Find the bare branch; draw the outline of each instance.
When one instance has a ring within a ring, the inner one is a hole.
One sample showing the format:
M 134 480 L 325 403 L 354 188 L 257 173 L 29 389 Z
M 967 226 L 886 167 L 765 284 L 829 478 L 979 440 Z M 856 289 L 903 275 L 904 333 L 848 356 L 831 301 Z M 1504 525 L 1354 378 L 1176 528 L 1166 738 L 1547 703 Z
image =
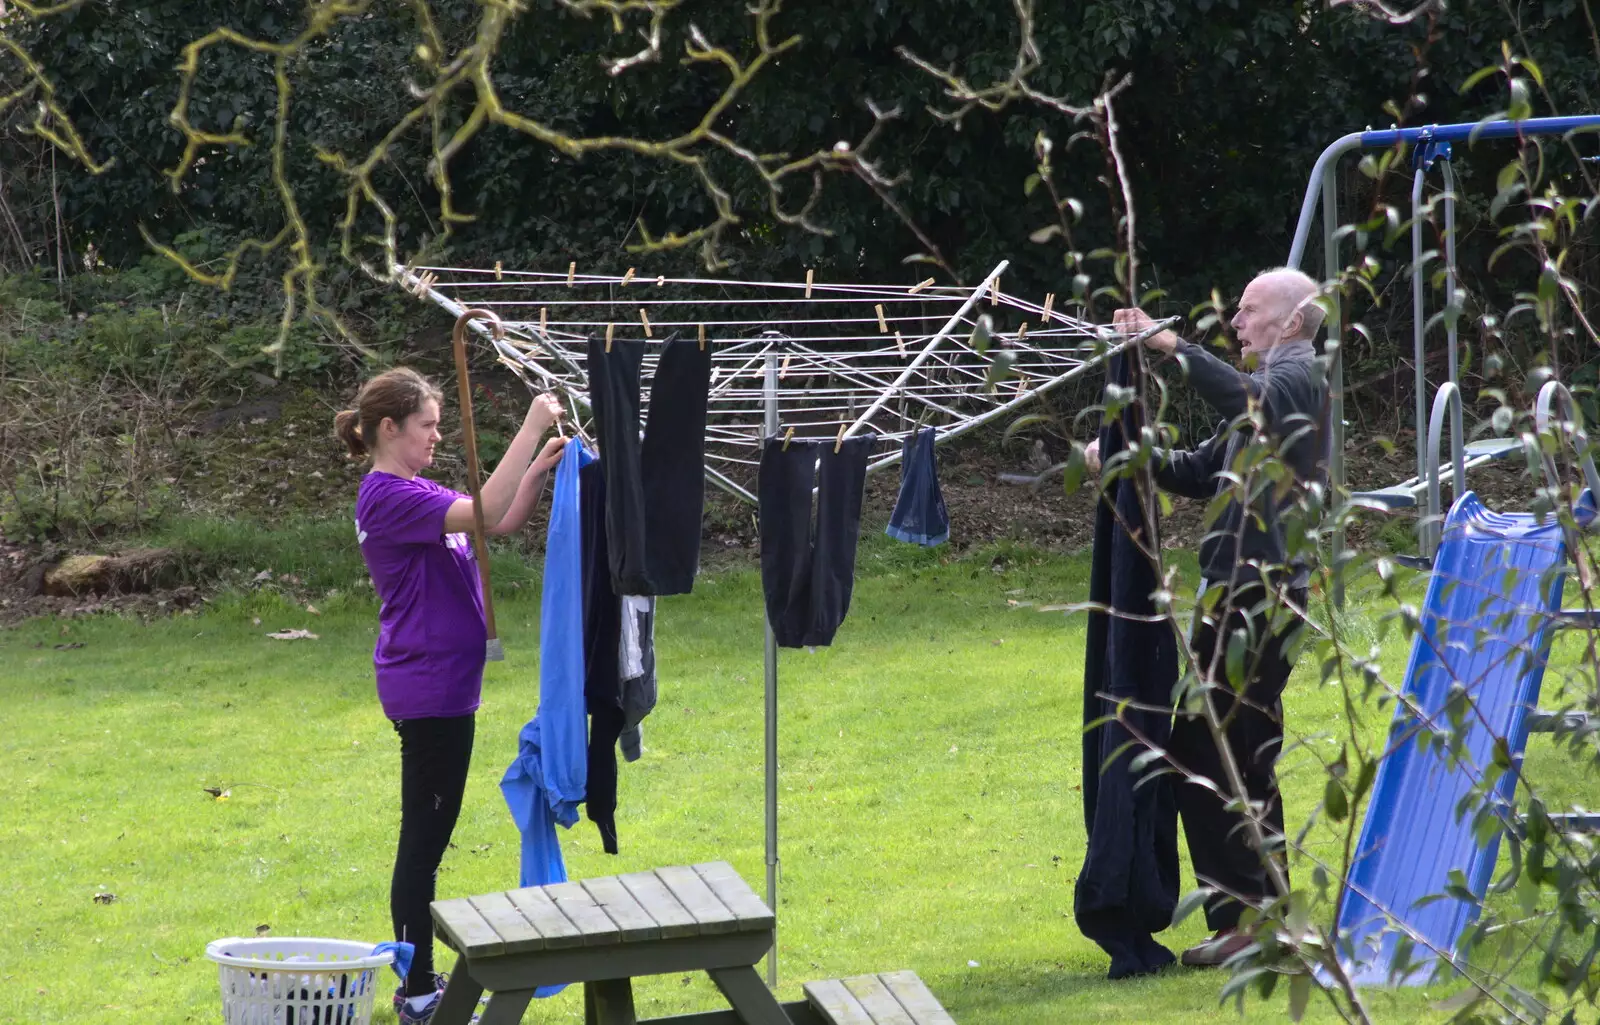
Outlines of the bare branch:
M 1348 7 L 1375 19 L 1383 21 L 1394 26 L 1406 25 L 1431 14 L 1444 11 L 1445 5 L 1443 0 L 1424 0 L 1409 10 L 1400 10 L 1380 0 L 1328 0 L 1328 9 Z

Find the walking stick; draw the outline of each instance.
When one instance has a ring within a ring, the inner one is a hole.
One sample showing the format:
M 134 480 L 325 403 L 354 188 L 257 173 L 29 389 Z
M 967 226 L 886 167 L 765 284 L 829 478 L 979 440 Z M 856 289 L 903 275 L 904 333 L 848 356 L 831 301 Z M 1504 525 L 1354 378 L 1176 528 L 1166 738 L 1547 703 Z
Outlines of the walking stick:
M 473 543 L 481 578 L 482 594 L 487 630 L 486 661 L 504 661 L 503 645 L 498 637 L 492 599 L 489 553 L 486 545 L 480 482 L 480 474 L 465 339 L 467 325 L 473 320 L 484 319 L 491 322 L 496 340 L 503 338 L 503 325 L 496 314 L 486 309 L 468 309 L 458 318 L 453 329 L 452 339 L 457 376 L 462 425 L 468 459 L 468 485 L 473 504 Z

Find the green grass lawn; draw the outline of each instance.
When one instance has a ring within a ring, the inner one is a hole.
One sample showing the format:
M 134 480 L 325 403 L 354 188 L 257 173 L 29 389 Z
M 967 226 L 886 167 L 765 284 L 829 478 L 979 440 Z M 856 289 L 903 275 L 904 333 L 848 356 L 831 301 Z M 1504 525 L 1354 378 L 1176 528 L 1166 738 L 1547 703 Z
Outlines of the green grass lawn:
M 0 634 L 0 833 L 5 940 L 0 943 L 0 1023 L 210 1022 L 220 1019 L 217 974 L 201 954 L 207 941 L 270 926 L 275 934 L 387 940 L 387 888 L 398 818 L 398 742 L 376 704 L 370 660 L 376 617 L 371 599 L 349 596 L 318 602 L 319 616 L 265 593 L 226 601 L 205 613 L 142 624 L 125 620 L 36 621 Z M 1238 1017 L 1218 1000 L 1223 974 L 1175 971 L 1138 982 L 1105 982 L 1106 958 L 1072 924 L 1072 885 L 1084 851 L 1079 792 L 1083 620 L 1031 610 L 1026 603 L 1085 599 L 1087 558 L 993 551 L 946 564 L 937 555 L 875 541 L 864 546 L 854 607 L 833 648 L 781 655 L 782 812 L 781 997 L 795 999 L 804 980 L 903 968 L 916 970 L 963 1025 L 1114 1021 L 1189 1023 Z M 646 756 L 621 770 L 620 857 L 606 856 L 586 819 L 561 838 L 574 877 L 727 859 L 760 891 L 763 885 L 762 617 L 758 574 L 741 570 L 703 577 L 692 596 L 662 600 L 658 633 L 661 703 L 645 725 Z M 498 609 L 508 660 L 489 666 L 465 808 L 440 878 L 441 897 L 514 887 L 518 838 L 496 786 L 537 699 L 537 605 L 530 588 Z M 1337 691 L 1316 685 L 1309 658 L 1291 686 L 1288 717 L 1302 735 L 1335 730 L 1341 714 Z M 715 1008 L 720 1000 L 704 977 L 661 977 L 638 984 L 642 1015 Z M 1284 760 L 1288 819 L 1297 824 L 1315 807 L 1323 776 L 1301 753 Z M 1370 995 L 1380 1021 L 1442 1020 L 1427 1007 L 1446 990 Z M 581 993 L 571 990 L 530 1010 L 529 1022 L 581 1022 Z M 1250 1020 L 1283 1020 L 1283 990 L 1246 1008 Z M 1198 916 L 1164 936 L 1174 950 L 1202 937 Z M 278 643 L 263 634 L 291 626 L 316 630 L 320 640 Z M 1396 676 L 1406 647 L 1392 638 L 1384 650 Z M 232 784 L 231 798 L 217 802 L 200 788 Z

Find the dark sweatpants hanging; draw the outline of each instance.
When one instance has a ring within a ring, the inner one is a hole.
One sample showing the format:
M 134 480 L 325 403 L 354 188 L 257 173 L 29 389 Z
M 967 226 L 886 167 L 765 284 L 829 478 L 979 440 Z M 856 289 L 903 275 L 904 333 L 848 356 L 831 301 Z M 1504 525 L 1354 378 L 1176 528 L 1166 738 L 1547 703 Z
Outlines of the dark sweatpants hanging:
M 711 351 L 692 342 L 669 341 L 662 342 L 651 393 L 650 409 L 642 443 L 640 437 L 640 370 L 646 343 L 617 341 L 608 354 L 604 340 L 590 340 L 587 363 L 591 398 L 607 489 L 606 518 L 613 590 L 620 595 L 666 595 L 690 593 L 698 566 L 704 501 L 704 446 L 711 367 Z
M 656 686 L 653 641 L 653 600 L 641 606 L 637 600 L 630 603 L 612 590 L 607 548 L 605 480 L 598 460 L 580 470 L 580 514 L 582 530 L 585 696 L 589 722 L 587 761 L 586 815 L 597 826 L 605 853 L 618 854 L 616 818 L 618 783 L 618 746 L 629 762 L 641 757 L 639 725 L 656 704 Z M 625 674 L 620 649 L 625 648 L 624 633 L 631 630 L 639 664 L 637 675 Z
M 781 647 L 828 646 L 848 610 L 851 598 L 866 466 L 875 435 L 846 439 L 835 453 L 836 441 L 766 441 L 759 476 L 759 525 L 762 578 L 769 622 Z M 813 515 L 812 490 L 816 488 L 816 507 Z
M 590 719 L 587 758 L 586 816 L 598 827 L 606 853 L 619 853 L 615 820 L 618 779 L 616 747 L 622 728 L 622 689 L 616 653 L 621 634 L 620 601 L 612 589 L 608 558 L 606 519 L 606 484 L 601 461 L 592 462 L 580 470 L 580 515 L 582 527 L 585 699 Z
M 1144 748 L 1136 743 L 1128 727 L 1113 719 L 1084 732 L 1082 786 L 1088 843 L 1074 895 L 1074 916 L 1081 931 L 1111 955 L 1110 979 L 1150 973 L 1174 961 L 1174 955 L 1152 937 L 1170 925 L 1178 894 L 1177 812 L 1170 776 L 1140 781 L 1130 764 Z M 1141 622 L 1091 611 L 1087 627 L 1083 696 L 1084 725 L 1117 713 L 1116 702 L 1126 698 L 1152 708 L 1170 708 L 1172 690 L 1178 676 L 1176 644 L 1169 624 Z M 1108 485 L 1097 506 L 1090 600 L 1124 613 L 1152 616 L 1156 611 L 1150 595 L 1160 586 L 1150 562 L 1116 518 L 1149 536 L 1133 480 L 1122 479 Z M 1170 713 L 1125 710 L 1124 720 L 1155 745 L 1166 746 L 1170 730 Z M 1136 407 L 1130 406 L 1120 422 L 1102 426 L 1098 439 L 1103 461 L 1125 448 L 1127 434 L 1136 431 Z M 1108 380 L 1126 385 L 1132 376 L 1129 361 L 1120 353 L 1110 359 Z

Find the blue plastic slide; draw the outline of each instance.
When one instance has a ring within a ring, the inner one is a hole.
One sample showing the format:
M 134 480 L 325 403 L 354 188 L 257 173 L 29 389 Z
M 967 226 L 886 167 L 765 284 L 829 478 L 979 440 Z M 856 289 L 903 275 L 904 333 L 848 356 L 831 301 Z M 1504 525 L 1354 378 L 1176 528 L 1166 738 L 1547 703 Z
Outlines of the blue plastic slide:
M 1392 979 L 1399 934 L 1396 919 L 1419 938 L 1409 963 L 1432 967 L 1430 945 L 1449 952 L 1477 912 L 1474 904 L 1447 897 L 1418 906 L 1418 899 L 1444 893 L 1453 868 L 1461 870 L 1472 892 L 1481 896 L 1492 879 L 1499 838 L 1480 848 L 1471 821 L 1481 803 L 1458 815 L 1458 807 L 1492 764 L 1494 738 L 1504 737 L 1518 766 L 1526 742 L 1528 714 L 1535 708 L 1560 604 L 1567 559 L 1565 537 L 1554 516 L 1494 513 L 1469 491 L 1456 502 L 1446 519 L 1404 683 L 1408 703 L 1398 705 L 1388 741 L 1391 752 L 1378 770 L 1338 920 L 1340 937 L 1350 945 L 1340 960 L 1358 984 L 1423 983 L 1431 972 L 1423 970 Z M 1447 749 L 1452 728 L 1446 705 L 1458 684 L 1468 699 L 1464 721 L 1469 730 L 1463 758 L 1452 765 Z M 1496 789 L 1496 803 L 1512 798 L 1515 776 L 1506 772 Z M 1431 730 L 1443 743 L 1419 744 L 1419 735 Z

